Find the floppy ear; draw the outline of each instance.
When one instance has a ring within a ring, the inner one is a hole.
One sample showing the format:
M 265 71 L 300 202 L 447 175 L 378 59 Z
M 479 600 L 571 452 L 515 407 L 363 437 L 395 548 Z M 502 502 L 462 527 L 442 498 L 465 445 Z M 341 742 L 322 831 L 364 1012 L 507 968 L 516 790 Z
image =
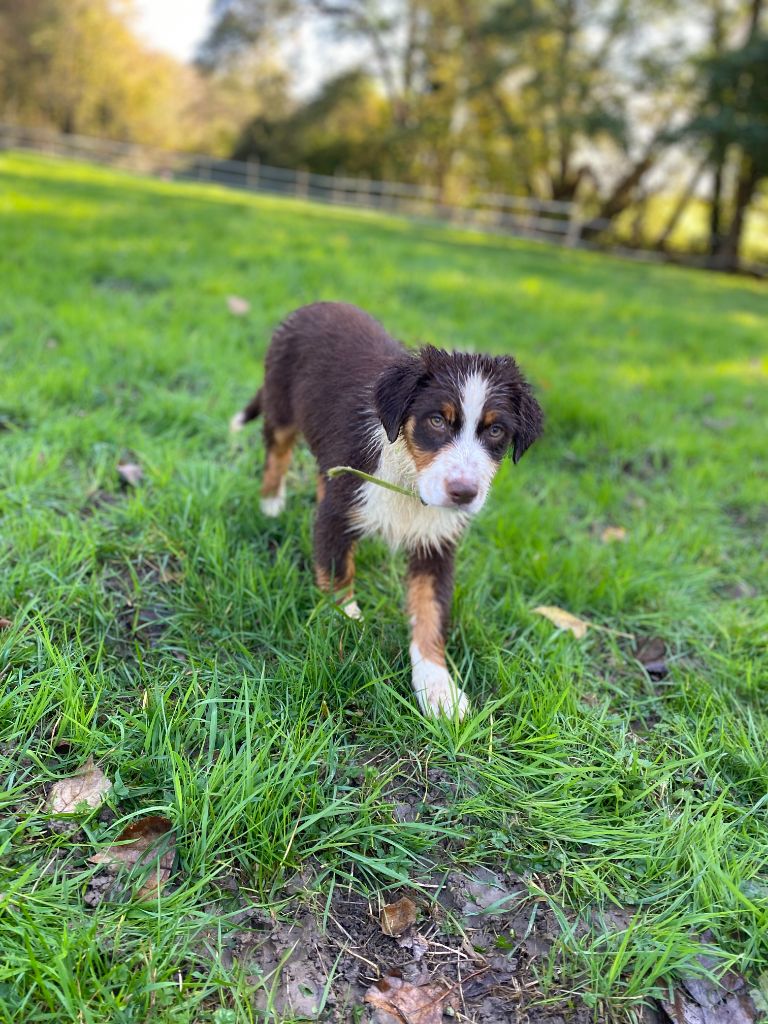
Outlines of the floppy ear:
M 527 383 L 523 383 L 521 390 L 518 392 L 516 414 L 517 423 L 515 429 L 513 439 L 513 461 L 516 465 L 529 446 L 540 436 L 543 426 L 543 414 Z
M 374 389 L 374 405 L 383 425 L 390 443 L 394 443 L 406 418 L 407 412 L 423 375 L 424 369 L 422 362 L 417 356 L 407 356 L 402 360 L 383 371 L 377 380 Z

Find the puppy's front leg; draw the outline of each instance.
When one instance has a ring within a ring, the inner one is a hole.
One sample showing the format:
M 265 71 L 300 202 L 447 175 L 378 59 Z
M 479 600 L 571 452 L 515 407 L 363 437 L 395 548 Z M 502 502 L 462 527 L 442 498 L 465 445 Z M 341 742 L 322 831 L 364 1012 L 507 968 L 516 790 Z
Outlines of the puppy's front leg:
M 350 529 L 347 517 L 343 510 L 345 503 L 339 487 L 328 487 L 317 507 L 314 532 L 314 552 L 316 580 L 321 589 L 333 595 L 335 601 L 347 616 L 354 619 L 362 619 L 362 614 L 354 598 L 354 550 L 356 537 Z
M 415 553 L 410 556 L 408 574 L 408 608 L 412 630 L 410 652 L 412 667 L 412 684 L 421 709 L 426 714 L 451 716 L 456 712 L 461 719 L 468 709 L 468 698 L 453 681 L 445 662 L 445 640 L 450 610 L 453 580 L 453 547 L 446 547 L 434 553 Z

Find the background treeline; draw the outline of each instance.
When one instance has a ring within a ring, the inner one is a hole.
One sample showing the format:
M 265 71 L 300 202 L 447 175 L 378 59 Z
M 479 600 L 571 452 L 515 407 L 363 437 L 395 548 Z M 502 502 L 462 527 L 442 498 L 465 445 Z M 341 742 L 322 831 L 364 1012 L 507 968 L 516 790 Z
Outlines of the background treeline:
M 214 0 L 212 27 L 193 67 L 149 51 L 133 32 L 130 5 L 121 0 L 0 0 L 0 98 L 3 118 L 178 148 L 196 149 L 284 166 L 435 185 L 447 201 L 480 189 L 579 202 L 587 219 L 613 224 L 614 234 L 627 244 L 707 252 L 711 265 L 735 270 L 744 259 L 768 256 L 768 218 L 760 209 L 768 175 L 768 28 L 764 0 L 539 0 Z M 325 73 L 320 89 L 308 97 L 291 58 L 293 39 L 309 23 L 316 41 L 314 61 Z

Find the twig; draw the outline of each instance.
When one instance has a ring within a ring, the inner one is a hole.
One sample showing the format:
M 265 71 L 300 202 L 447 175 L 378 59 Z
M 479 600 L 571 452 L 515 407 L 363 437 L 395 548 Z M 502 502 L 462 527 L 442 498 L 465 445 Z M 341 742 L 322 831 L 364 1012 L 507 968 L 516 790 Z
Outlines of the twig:
M 381 479 L 371 475 L 361 470 L 348 466 L 337 466 L 331 468 L 326 472 L 326 476 L 331 479 L 335 478 L 344 473 L 348 473 L 358 477 L 368 482 L 373 483 L 397 493 L 421 500 L 415 491 Z

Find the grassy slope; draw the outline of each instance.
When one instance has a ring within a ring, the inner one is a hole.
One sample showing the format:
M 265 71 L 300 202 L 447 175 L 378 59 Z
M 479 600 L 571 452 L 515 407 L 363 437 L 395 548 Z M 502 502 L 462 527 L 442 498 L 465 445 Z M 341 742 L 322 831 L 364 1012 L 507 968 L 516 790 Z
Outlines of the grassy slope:
M 756 973 L 768 958 L 766 591 L 764 535 L 768 512 L 765 447 L 768 298 L 755 283 L 644 266 L 272 199 L 152 182 L 38 158 L 1 156 L 3 261 L 0 328 L 0 613 L 16 623 L 0 635 L 3 802 L 0 1020 L 23 1004 L 25 1021 L 209 1021 L 215 1007 L 234 1006 L 248 1020 L 250 982 L 200 950 L 218 892 L 214 877 L 234 874 L 267 904 L 303 863 L 322 864 L 317 891 L 351 872 L 361 888 L 418 872 L 420 861 L 504 864 L 569 915 L 617 903 L 639 908 L 630 933 L 596 928 L 567 940 L 563 983 L 619 1009 L 693 963 L 697 935 L 709 928 L 725 956 Z M 257 384 L 270 329 L 291 307 L 320 298 L 342 298 L 366 306 L 402 338 L 515 354 L 537 385 L 548 415 L 547 436 L 516 468 L 505 466 L 484 514 L 462 547 L 450 652 L 481 713 L 461 728 L 419 719 L 409 694 L 399 561 L 372 543 L 360 555 L 359 599 L 368 620 L 362 632 L 320 603 L 309 576 L 312 466 L 304 453 L 292 473 L 293 497 L 284 521 L 266 523 L 257 512 L 256 434 L 247 450 L 231 449 L 224 425 Z M 170 815 L 178 829 L 178 883 L 153 904 L 84 906 L 85 858 L 130 815 L 148 809 Z M 119 783 L 111 803 L 120 821 L 93 814 L 78 832 L 52 831 L 43 806 L 44 784 L 73 771 L 91 753 Z M 606 632 L 579 642 L 530 613 L 540 603 L 558 604 L 617 630 L 664 637 L 671 652 L 671 675 L 652 683 L 631 657 L 631 644 Z M 423 808 L 418 823 L 396 823 L 385 783 L 397 771 L 421 779 L 427 761 L 453 779 L 458 798 Z M 116 461 L 130 453 L 145 466 L 145 486 L 112 502 Z M 224 300 L 232 292 L 252 300 L 248 317 L 232 318 Z M 601 544 L 600 528 L 626 526 L 626 543 Z M 359 772 L 372 752 L 384 752 L 383 770 Z

